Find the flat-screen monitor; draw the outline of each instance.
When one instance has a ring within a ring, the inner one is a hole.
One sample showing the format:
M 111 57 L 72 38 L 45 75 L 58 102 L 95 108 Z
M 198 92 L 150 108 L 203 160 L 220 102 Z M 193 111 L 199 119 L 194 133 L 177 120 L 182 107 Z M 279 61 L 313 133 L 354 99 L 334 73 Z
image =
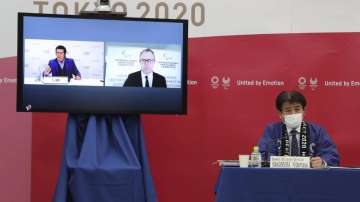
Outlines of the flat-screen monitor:
M 126 18 L 114 15 L 88 15 L 87 16 L 44 14 L 18 13 L 18 54 L 17 111 L 40 112 L 98 113 L 109 114 L 119 113 L 132 114 L 148 113 L 153 114 L 186 114 L 187 80 L 187 52 L 188 24 L 187 20 L 138 18 Z

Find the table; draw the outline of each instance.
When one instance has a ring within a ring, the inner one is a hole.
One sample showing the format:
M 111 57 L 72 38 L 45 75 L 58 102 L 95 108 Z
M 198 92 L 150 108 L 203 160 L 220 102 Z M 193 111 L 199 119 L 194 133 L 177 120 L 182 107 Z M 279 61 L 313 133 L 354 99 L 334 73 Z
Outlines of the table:
M 353 202 L 360 202 L 360 169 L 335 168 L 319 169 L 289 169 L 267 168 L 250 168 L 228 167 L 222 167 L 215 187 L 216 197 L 216 202 Z

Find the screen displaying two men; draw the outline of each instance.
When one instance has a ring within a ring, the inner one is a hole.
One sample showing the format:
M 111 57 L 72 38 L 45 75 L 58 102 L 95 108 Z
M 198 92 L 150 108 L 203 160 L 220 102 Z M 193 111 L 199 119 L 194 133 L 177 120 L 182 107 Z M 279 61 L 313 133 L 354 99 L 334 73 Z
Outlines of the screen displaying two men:
M 47 85 L 52 84 L 57 85 L 61 84 L 66 85 L 101 86 L 132 87 L 148 87 L 181 88 L 181 46 L 168 44 L 135 44 L 114 42 L 94 41 L 47 40 L 41 39 L 25 39 L 24 76 L 24 84 L 30 84 Z
M 187 46 L 187 20 L 154 19 L 134 18 L 121 18 L 114 16 L 79 16 L 19 13 L 18 60 L 18 88 L 17 111 L 35 111 L 83 113 L 153 113 L 182 114 L 186 113 L 186 84 Z

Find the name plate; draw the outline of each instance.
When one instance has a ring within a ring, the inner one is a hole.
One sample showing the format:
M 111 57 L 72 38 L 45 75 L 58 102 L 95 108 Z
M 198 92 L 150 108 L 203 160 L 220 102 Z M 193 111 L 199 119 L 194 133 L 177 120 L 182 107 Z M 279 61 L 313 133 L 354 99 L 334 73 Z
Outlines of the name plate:
M 51 76 L 49 77 L 44 77 L 43 79 L 43 83 L 46 84 L 59 84 L 63 85 L 64 84 L 68 84 L 68 77 L 62 76 Z
M 288 156 L 271 156 L 270 159 L 270 168 L 310 168 L 310 157 L 306 157 Z

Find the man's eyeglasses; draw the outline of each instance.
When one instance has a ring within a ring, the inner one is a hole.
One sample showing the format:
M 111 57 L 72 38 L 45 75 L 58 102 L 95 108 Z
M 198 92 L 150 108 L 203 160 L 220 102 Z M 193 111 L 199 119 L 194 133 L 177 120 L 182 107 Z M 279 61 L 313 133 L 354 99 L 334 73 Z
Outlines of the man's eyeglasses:
M 154 59 L 140 59 L 140 62 L 143 63 L 153 63 L 154 61 Z

